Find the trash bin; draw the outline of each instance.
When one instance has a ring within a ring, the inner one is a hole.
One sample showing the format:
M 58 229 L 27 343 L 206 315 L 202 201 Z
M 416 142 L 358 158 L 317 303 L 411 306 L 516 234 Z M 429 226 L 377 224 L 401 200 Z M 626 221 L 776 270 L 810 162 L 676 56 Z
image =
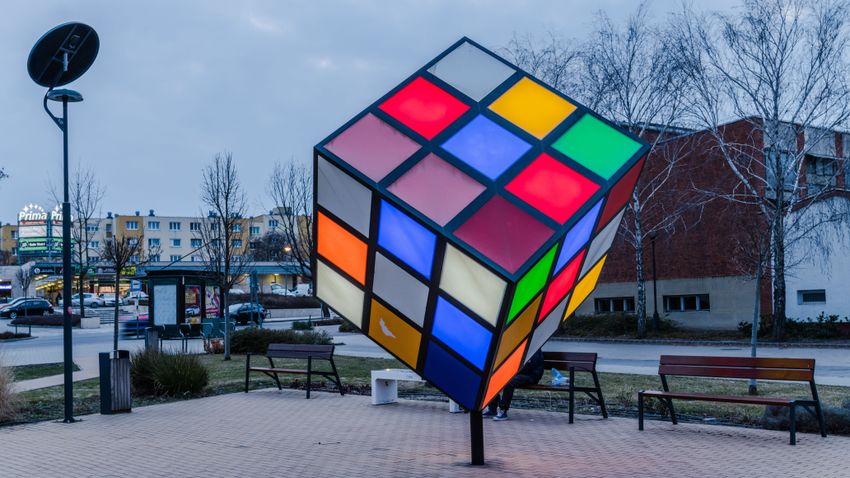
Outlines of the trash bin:
M 130 361 L 130 355 L 128 350 L 119 350 L 114 352 L 99 353 L 100 385 L 101 414 L 109 414 L 131 412 Z
M 145 351 L 159 352 L 159 329 L 156 327 L 147 327 L 145 330 Z

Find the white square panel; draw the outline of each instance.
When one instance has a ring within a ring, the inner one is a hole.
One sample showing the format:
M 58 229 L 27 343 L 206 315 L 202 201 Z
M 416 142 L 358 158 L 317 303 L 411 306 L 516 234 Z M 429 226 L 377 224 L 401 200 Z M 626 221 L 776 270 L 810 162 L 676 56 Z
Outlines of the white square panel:
M 429 290 L 427 286 L 381 254 L 376 253 L 373 290 L 376 295 L 394 307 L 406 317 L 421 327 L 423 326 Z
M 525 359 L 526 361 L 545 344 L 548 340 L 557 330 L 562 320 L 570 296 L 568 296 L 559 303 L 539 325 L 534 331 L 529 348 Z
M 321 261 L 317 261 L 316 280 L 316 296 L 343 317 L 355 324 L 358 328 L 362 328 L 362 321 L 364 292 Z
M 578 277 L 584 276 L 590 268 L 594 266 L 607 252 L 610 248 L 615 237 L 625 210 L 624 207 L 617 215 L 598 235 L 593 239 L 584 260 L 584 264 Z
M 506 282 L 473 259 L 450 245 L 447 244 L 440 282 L 440 288 L 462 303 L 482 318 L 495 326 L 498 319 L 499 313 L 506 287 Z
M 468 42 L 464 42 L 441 60 L 431 67 L 428 71 L 476 101 L 480 101 L 515 72 L 515 70 Z
M 356 180 L 320 156 L 318 160 L 318 195 L 317 202 L 344 222 L 350 225 L 362 234 L 368 237 L 369 233 L 371 205 L 371 192 Z

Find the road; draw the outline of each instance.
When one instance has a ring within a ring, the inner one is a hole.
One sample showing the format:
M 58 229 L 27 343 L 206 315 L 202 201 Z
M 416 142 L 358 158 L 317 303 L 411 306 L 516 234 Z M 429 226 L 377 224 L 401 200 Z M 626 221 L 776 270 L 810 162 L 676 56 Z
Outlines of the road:
M 664 354 L 749 356 L 749 348 L 744 346 L 702 346 L 591 342 L 571 342 L 552 340 L 543 349 L 549 351 L 571 351 L 594 352 L 599 354 L 599 371 L 608 372 L 653 375 L 657 373 L 658 357 Z M 850 350 L 838 348 L 761 347 L 759 355 L 765 357 L 791 357 L 816 358 L 816 379 L 819 384 L 850 386 Z M 62 362 L 62 333 L 60 329 L 34 328 L 32 333 L 39 338 L 0 345 L 0 352 L 6 365 Z M 93 360 L 99 352 L 109 351 L 112 347 L 112 328 L 106 325 L 98 329 L 74 330 L 74 359 Z M 335 336 L 335 342 L 343 344 L 337 347 L 337 353 L 342 355 L 387 358 L 391 356 L 365 336 L 358 334 L 338 334 L 335 326 L 321 327 Z M 121 339 L 118 348 L 134 351 L 143 347 L 145 341 L 136 339 Z M 200 352 L 202 348 L 200 341 L 194 339 L 190 344 L 190 351 Z M 290 323 L 268 323 L 267 328 L 288 328 Z M 165 347 L 179 350 L 179 341 L 166 342 Z M 10 328 L 0 325 L 1 330 Z

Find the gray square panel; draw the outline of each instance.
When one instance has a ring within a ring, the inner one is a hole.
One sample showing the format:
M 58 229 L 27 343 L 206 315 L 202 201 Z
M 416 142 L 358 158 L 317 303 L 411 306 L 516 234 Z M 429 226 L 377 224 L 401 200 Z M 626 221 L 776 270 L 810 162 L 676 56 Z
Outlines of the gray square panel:
M 399 311 L 407 318 L 415 323 L 421 328 L 423 325 L 429 290 L 427 286 L 398 266 L 380 253 L 376 253 L 373 290 L 376 295 Z
M 476 101 L 480 101 L 515 72 L 515 70 L 468 42 L 464 42 L 441 60 L 431 67 L 428 71 Z
M 617 215 L 593 240 L 586 255 L 582 269 L 578 277 L 583 277 L 602 257 L 610 248 L 615 237 L 625 210 L 624 207 Z
M 564 313 L 571 295 L 571 293 L 553 309 L 549 314 L 538 326 L 534 331 L 528 351 L 524 360 L 527 362 L 533 354 L 541 348 L 556 331 L 563 318 Z
M 368 238 L 369 232 L 371 204 L 371 192 L 356 180 L 320 156 L 318 160 L 318 195 L 317 202 L 344 222 L 351 226 Z

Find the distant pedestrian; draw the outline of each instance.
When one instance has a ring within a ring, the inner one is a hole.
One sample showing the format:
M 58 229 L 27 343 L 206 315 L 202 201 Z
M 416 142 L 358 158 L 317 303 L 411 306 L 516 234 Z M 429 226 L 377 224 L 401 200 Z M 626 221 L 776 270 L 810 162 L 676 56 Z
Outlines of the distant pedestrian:
M 494 397 L 488 405 L 488 410 L 481 414 L 483 416 L 492 417 L 496 421 L 502 421 L 508 419 L 507 413 L 511 403 L 515 388 L 522 386 L 537 384 L 542 377 L 544 372 L 544 358 L 542 350 L 538 350 L 528 361 L 515 377 L 513 377 L 503 389 L 500 395 L 498 394 Z
M 62 295 L 60 291 L 56 296 L 56 305 L 61 305 L 62 301 Z

